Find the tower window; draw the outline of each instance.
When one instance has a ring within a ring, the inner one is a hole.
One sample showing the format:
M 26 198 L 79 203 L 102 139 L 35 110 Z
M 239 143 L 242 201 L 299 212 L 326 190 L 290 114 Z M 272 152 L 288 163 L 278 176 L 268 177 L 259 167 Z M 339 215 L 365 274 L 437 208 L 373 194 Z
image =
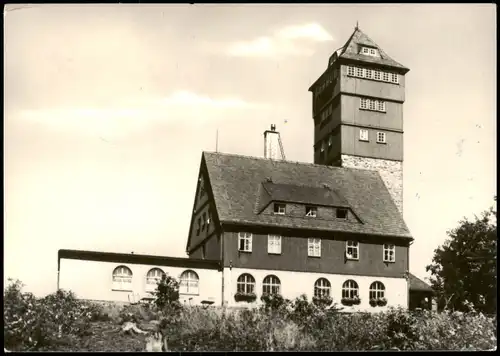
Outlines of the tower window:
M 366 69 L 365 71 L 365 75 L 367 79 L 371 79 L 372 77 L 372 73 L 374 72 L 370 69 Z
M 385 112 L 385 102 L 380 100 L 376 100 L 364 98 L 360 98 L 360 109 L 376 111 Z
M 285 215 L 286 207 L 285 209 L 285 204 L 281 204 L 275 203 L 274 206 L 274 214 L 283 215 Z
M 336 210 L 336 218 L 341 219 L 347 219 L 347 215 L 348 213 L 347 209 L 341 208 L 337 209 Z
M 393 244 L 384 244 L 383 247 L 383 261 L 386 262 L 395 262 L 395 245 Z
M 360 129 L 360 133 L 359 140 L 364 141 L 369 141 L 369 139 L 368 130 L 364 129 Z
M 364 72 L 363 68 L 357 67 L 356 70 L 356 76 L 361 77 L 363 77 Z
M 383 81 L 384 81 L 388 82 L 389 80 L 389 73 L 387 72 L 383 72 Z
M 357 241 L 347 241 L 346 244 L 346 257 L 349 259 L 355 259 L 355 260 L 359 259 L 359 245 Z
M 317 207 L 306 207 L 306 216 L 309 217 L 316 217 L 317 215 Z
M 328 145 L 329 147 L 333 145 L 332 144 L 333 139 L 331 135 L 328 139 Z
M 377 143 L 386 143 L 386 134 L 383 132 L 377 132 Z
M 375 71 L 374 74 L 374 79 L 376 80 L 380 80 L 381 76 L 381 72 L 379 71 Z
M 391 76 L 391 82 L 397 84 L 399 82 L 398 77 L 399 79 L 398 74 L 392 73 Z
M 355 76 L 355 67 L 351 66 L 349 66 L 348 69 L 348 75 L 351 76 Z

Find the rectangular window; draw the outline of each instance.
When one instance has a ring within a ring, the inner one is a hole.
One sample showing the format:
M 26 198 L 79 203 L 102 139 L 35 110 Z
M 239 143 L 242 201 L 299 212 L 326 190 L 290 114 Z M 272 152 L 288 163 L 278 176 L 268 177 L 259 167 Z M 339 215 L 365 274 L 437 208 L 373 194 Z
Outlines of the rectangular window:
M 355 76 L 355 67 L 351 66 L 348 66 L 348 75 L 351 76 Z
M 380 80 L 381 78 L 381 72 L 377 70 L 375 70 L 374 73 L 374 79 L 376 80 Z
M 377 51 L 374 49 L 370 49 L 370 55 L 375 56 L 377 55 Z
M 316 217 L 317 215 L 317 207 L 306 207 L 306 216 L 309 217 Z
M 391 76 L 391 81 L 392 83 L 396 83 L 397 85 L 398 81 L 398 74 L 392 73 Z
M 250 233 L 242 233 L 240 232 L 238 236 L 238 247 L 239 251 L 248 252 L 252 252 L 252 234 Z
M 362 49 L 362 53 L 365 54 L 369 54 L 369 48 L 363 47 Z
M 202 246 L 202 252 L 201 250 L 202 254 L 202 259 L 205 259 L 206 257 L 206 246 L 204 243 Z
M 360 103 L 360 108 L 363 109 L 367 109 L 368 107 L 368 99 L 364 98 L 361 98 Z
M 383 247 L 383 261 L 386 262 L 395 262 L 395 245 L 393 244 L 384 244 Z
M 386 143 L 386 134 L 383 132 L 377 132 L 377 143 Z
M 347 219 L 348 214 L 348 210 L 344 208 L 337 208 L 336 211 L 336 218 L 341 219 Z
M 359 77 L 363 77 L 363 68 L 357 67 L 356 70 L 356 76 Z
M 286 209 L 286 208 L 285 204 L 274 203 L 274 213 L 280 215 L 285 215 Z M 322 145 L 322 150 L 323 152 L 324 148 Z
M 281 236 L 275 235 L 268 235 L 268 253 L 271 254 L 281 254 Z
M 373 71 L 370 69 L 366 69 L 365 74 L 366 74 L 366 78 L 371 79 L 372 79 L 372 77 Z
M 388 82 L 389 80 L 389 73 L 385 72 L 383 72 L 383 81 L 384 81 Z
M 368 100 L 369 104 L 369 109 L 372 110 L 376 110 L 376 105 L 375 100 Z
M 377 103 L 378 109 L 377 107 L 378 111 L 385 112 L 385 102 L 383 101 L 378 101 Z
M 359 140 L 364 141 L 369 141 L 368 130 L 364 129 L 360 129 L 360 133 Z
M 321 255 L 321 239 L 315 238 L 309 238 L 308 241 L 308 256 L 315 257 L 320 257 Z
M 349 259 L 358 260 L 359 258 L 359 245 L 357 241 L 347 241 L 346 244 L 346 258 Z

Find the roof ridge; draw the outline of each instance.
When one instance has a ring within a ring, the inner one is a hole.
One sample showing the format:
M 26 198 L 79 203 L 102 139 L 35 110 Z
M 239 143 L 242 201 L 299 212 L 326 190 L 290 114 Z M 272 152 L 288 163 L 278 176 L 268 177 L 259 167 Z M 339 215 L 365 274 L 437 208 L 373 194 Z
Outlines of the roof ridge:
M 208 151 L 203 151 L 203 154 L 207 154 L 220 155 L 237 157 L 246 158 L 263 161 L 263 160 L 267 161 L 269 160 L 275 162 L 279 162 L 291 164 L 297 164 L 310 166 L 317 167 L 322 167 L 334 170 L 341 170 L 362 171 L 367 171 L 374 172 L 378 173 L 378 171 L 376 170 L 365 168 L 341 167 L 331 166 L 320 164 L 305 162 L 286 160 L 280 159 L 282 160 L 272 160 L 267 158 L 255 156 L 238 154 Z

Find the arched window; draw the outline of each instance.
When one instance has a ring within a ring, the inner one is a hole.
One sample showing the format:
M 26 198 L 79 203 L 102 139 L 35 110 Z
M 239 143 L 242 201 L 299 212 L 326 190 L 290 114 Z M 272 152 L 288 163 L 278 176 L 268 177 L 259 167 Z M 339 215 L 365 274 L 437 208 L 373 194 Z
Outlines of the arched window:
M 264 278 L 263 283 L 263 293 L 272 294 L 280 294 L 280 282 L 279 278 L 273 275 L 269 275 Z
M 359 297 L 359 288 L 357 283 L 353 280 L 348 280 L 346 281 L 345 281 L 342 287 L 342 298 L 350 298 Z
M 378 281 L 374 281 L 370 286 L 369 293 L 369 298 L 371 299 L 384 298 L 385 296 L 385 288 L 384 284 Z
M 195 271 L 189 270 L 182 272 L 180 278 L 179 293 L 182 294 L 198 295 L 199 293 L 199 278 Z
M 237 282 L 237 292 L 247 294 L 256 292 L 255 291 L 255 281 L 254 277 L 249 274 L 243 274 L 238 277 Z
M 157 285 L 161 280 L 162 276 L 164 273 L 164 271 L 158 268 L 154 268 L 150 270 L 149 270 L 146 276 L 146 289 L 147 291 L 151 291 L 156 289 Z
M 128 267 L 124 266 L 119 266 L 114 269 L 112 276 L 113 285 L 112 288 L 114 290 L 119 290 L 132 291 L 132 276 L 133 276 L 132 272 Z
M 314 289 L 314 296 L 317 297 L 330 296 L 331 285 L 329 281 L 328 280 L 324 278 L 320 278 L 315 282 Z

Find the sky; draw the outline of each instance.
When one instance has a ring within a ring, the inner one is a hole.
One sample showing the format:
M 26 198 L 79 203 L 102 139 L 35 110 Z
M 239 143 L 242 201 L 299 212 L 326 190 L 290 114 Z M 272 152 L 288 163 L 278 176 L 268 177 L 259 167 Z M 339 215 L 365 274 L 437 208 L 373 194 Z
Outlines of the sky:
M 404 105 L 404 218 L 415 239 L 410 252 L 410 271 L 425 279 L 425 266 L 431 262 L 434 251 L 463 217 L 471 218 L 492 206 L 496 188 L 496 16 L 494 4 L 322 5 L 19 5 L 6 5 L 4 15 L 4 284 L 9 277 L 22 280 L 29 291 L 41 296 L 56 291 L 58 249 L 73 249 L 186 257 L 185 249 L 202 151 L 215 151 L 217 131 L 219 152 L 263 157 L 263 132 L 274 123 L 280 132 L 287 160 L 313 163 L 312 95 L 308 87 L 324 72 L 330 55 L 347 41 L 356 24 L 394 59 L 411 69 L 406 76 L 406 101 Z

